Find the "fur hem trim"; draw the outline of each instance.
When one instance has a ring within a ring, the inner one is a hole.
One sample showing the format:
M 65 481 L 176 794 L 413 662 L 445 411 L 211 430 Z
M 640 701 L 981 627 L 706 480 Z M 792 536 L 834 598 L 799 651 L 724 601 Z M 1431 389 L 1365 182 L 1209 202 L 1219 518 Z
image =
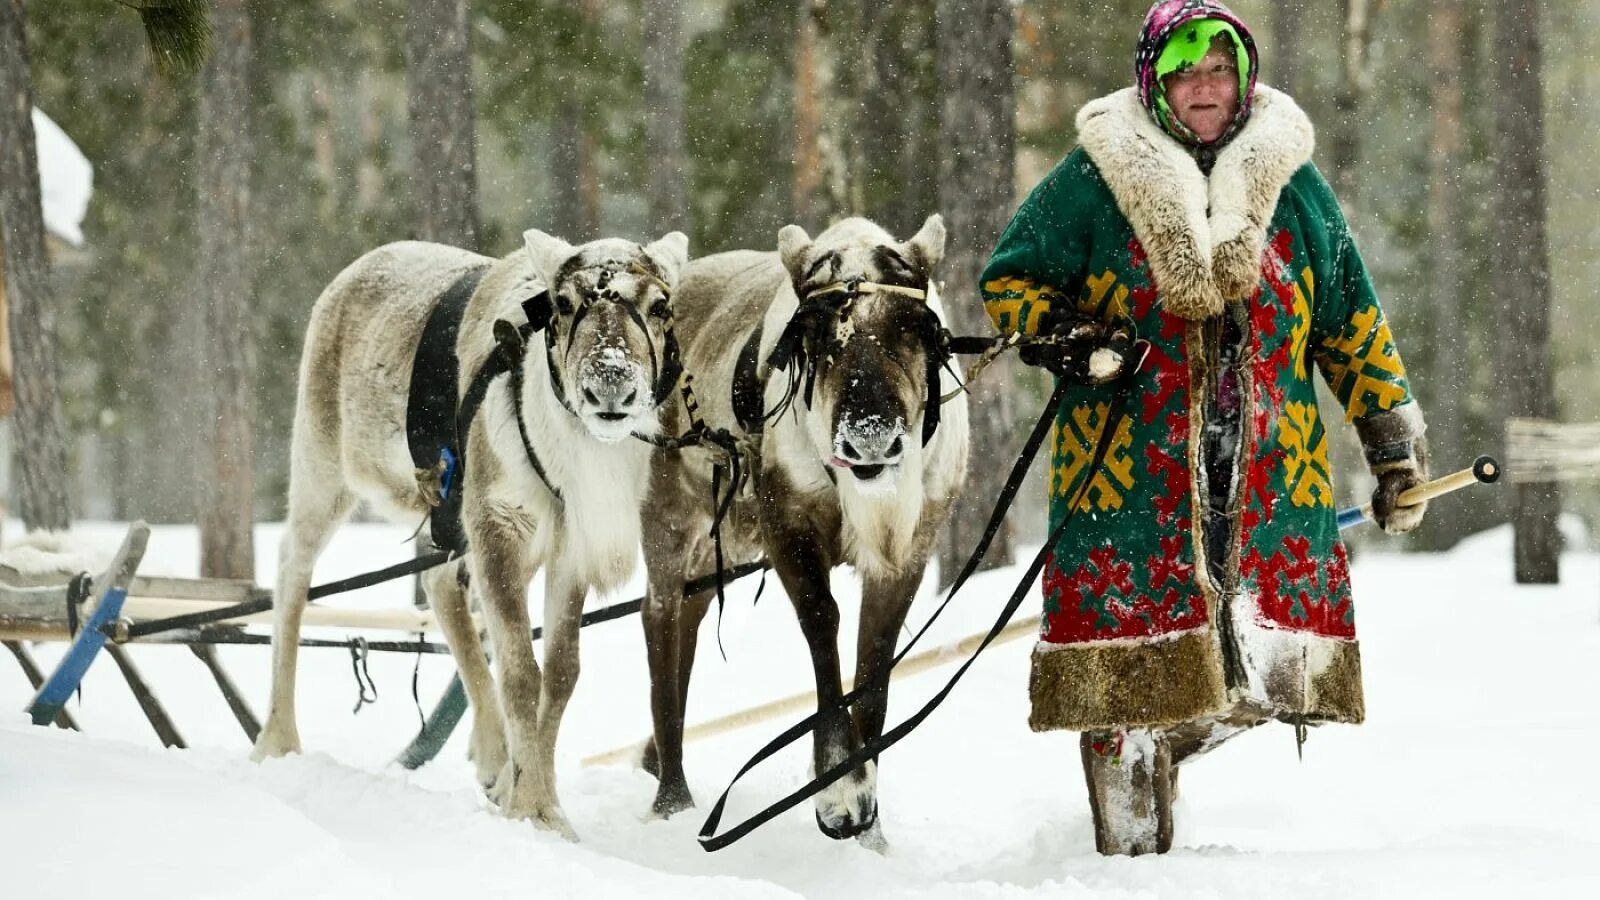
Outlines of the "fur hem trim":
M 1279 717 L 1293 716 L 1312 722 L 1362 723 L 1365 715 L 1359 646 L 1357 641 L 1282 630 L 1261 628 L 1250 638 L 1254 642 L 1270 634 L 1272 642 L 1282 645 L 1265 661 L 1257 661 L 1253 669 L 1260 669 L 1260 684 L 1252 678 L 1251 694 L 1265 701 Z
M 1208 626 L 1167 639 L 1110 641 L 1079 644 L 1037 643 L 1032 658 L 1030 727 L 1034 730 L 1092 730 L 1134 726 L 1174 724 L 1221 711 L 1230 705 L 1215 633 Z
M 1257 287 L 1265 235 L 1282 189 L 1296 170 L 1310 160 L 1315 139 L 1311 122 L 1288 95 L 1258 84 L 1254 110 L 1242 131 L 1220 152 L 1208 179 L 1185 148 L 1161 130 L 1140 105 L 1136 88 L 1128 88 L 1084 105 L 1076 119 L 1079 141 L 1097 167 L 1145 250 L 1166 311 L 1192 321 L 1219 314 L 1227 300 L 1248 298 Z

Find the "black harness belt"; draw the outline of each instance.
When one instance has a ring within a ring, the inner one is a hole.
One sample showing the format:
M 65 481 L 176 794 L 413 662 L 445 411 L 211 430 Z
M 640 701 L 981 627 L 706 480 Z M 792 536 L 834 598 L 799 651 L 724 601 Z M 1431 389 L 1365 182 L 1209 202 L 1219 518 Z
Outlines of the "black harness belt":
M 466 474 L 461 440 L 457 433 L 457 403 L 459 387 L 459 361 L 456 354 L 457 337 L 464 312 L 478 284 L 490 266 L 485 264 L 467 271 L 440 295 L 425 325 L 415 354 L 407 404 L 406 431 L 408 446 L 417 469 L 435 469 L 443 462 L 441 502 L 430 514 L 430 534 L 436 547 L 459 554 L 466 551 L 467 540 L 461 522 L 461 496 Z
M 736 421 L 747 434 L 760 434 L 764 429 L 765 410 L 764 387 L 758 376 L 759 352 L 764 327 L 758 325 L 743 347 L 737 359 L 733 377 L 731 401 Z

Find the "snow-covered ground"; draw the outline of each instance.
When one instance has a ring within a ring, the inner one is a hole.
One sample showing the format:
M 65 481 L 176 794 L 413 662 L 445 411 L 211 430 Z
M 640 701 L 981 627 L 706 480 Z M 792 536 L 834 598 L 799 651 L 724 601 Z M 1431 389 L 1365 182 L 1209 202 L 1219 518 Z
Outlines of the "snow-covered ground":
M 31 696 L 19 671 L 0 657 L 0 716 L 0 897 L 234 898 L 583 897 L 1095 897 L 1600 896 L 1600 771 L 1590 756 L 1600 741 L 1600 557 L 1568 554 L 1561 588 L 1516 588 L 1510 578 L 1508 534 L 1481 535 L 1447 556 L 1365 556 L 1354 569 L 1370 722 L 1314 730 L 1300 760 L 1289 728 L 1273 725 L 1244 736 L 1185 770 L 1174 852 L 1135 860 L 1095 855 L 1074 734 L 1032 734 L 1026 727 L 1027 640 L 991 649 L 937 714 L 882 761 L 880 787 L 888 855 L 823 838 L 802 806 L 717 855 L 696 846 L 701 810 L 665 822 L 645 819 L 654 781 L 630 766 L 583 767 L 582 758 L 639 740 L 649 732 L 646 670 L 639 623 L 625 619 L 585 630 L 582 677 L 564 724 L 558 770 L 564 806 L 583 840 L 576 845 L 495 816 L 477 792 L 459 734 L 433 766 L 408 774 L 389 763 L 418 725 L 409 689 L 416 657 L 375 654 L 371 664 L 381 701 L 352 716 L 356 693 L 348 655 L 338 650 L 304 650 L 299 687 L 305 755 L 258 765 L 202 666 L 183 648 L 137 647 L 132 652 L 195 750 L 162 751 L 109 661 L 98 662 L 73 708 L 84 734 L 30 727 L 18 711 Z M 809 668 L 789 606 L 775 583 L 753 608 L 753 583 L 733 589 L 721 628 L 724 662 L 707 620 L 689 712 L 692 723 L 809 687 Z M 783 719 L 688 747 L 687 769 L 702 811 L 751 752 L 789 721 Z M 318 581 L 373 568 L 408 556 L 402 529 L 348 525 L 323 559 Z M 982 628 L 1006 593 L 1011 573 L 983 575 L 928 638 L 930 647 Z M 805 779 L 807 753 L 783 753 L 740 785 L 729 816 L 752 812 Z M 190 529 L 157 529 L 145 573 L 193 574 L 196 542 Z M 262 713 L 269 675 L 264 647 L 222 647 L 225 662 Z M 892 717 L 904 716 L 943 683 L 949 667 L 896 683 Z M 425 706 L 451 674 L 447 657 L 423 657 L 419 677 Z M 409 587 L 389 586 L 341 602 L 371 606 L 406 603 Z M 279 529 L 262 527 L 260 580 L 270 585 Z M 121 531 L 110 525 L 84 527 L 87 540 L 112 547 Z M 917 622 L 935 605 L 926 593 L 912 613 Z M 41 663 L 54 664 L 59 648 L 37 647 Z M 854 587 L 841 572 L 846 609 L 854 606 Z

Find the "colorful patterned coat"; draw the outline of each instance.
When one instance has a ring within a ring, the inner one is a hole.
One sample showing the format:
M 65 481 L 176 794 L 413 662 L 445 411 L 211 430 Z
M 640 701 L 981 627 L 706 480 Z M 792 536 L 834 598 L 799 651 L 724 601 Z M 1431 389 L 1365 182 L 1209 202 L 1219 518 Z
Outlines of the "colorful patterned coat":
M 1045 618 L 1032 665 L 1033 727 L 1091 729 L 1175 723 L 1218 713 L 1247 698 L 1303 719 L 1360 722 L 1364 713 L 1347 556 L 1337 532 L 1326 428 L 1319 417 L 1311 372 L 1314 362 L 1363 436 L 1416 437 L 1423 429 L 1388 324 L 1331 190 L 1311 162 L 1312 126 L 1288 96 L 1260 86 L 1250 121 L 1219 154 L 1210 178 L 1150 119 L 1132 88 L 1088 104 L 1077 117 L 1081 144 L 1031 193 L 1002 237 L 982 278 L 985 304 L 998 329 L 1032 331 L 1051 304 L 1071 302 L 1094 316 L 1131 318 L 1153 349 L 1131 385 L 1127 412 L 1044 574 Z M 1209 575 L 1201 529 L 1206 494 L 1200 441 L 1225 300 L 1246 304 L 1242 424 L 1223 586 Z M 1077 493 L 1105 425 L 1112 386 L 1072 387 L 1052 432 L 1051 524 L 1058 522 Z M 1234 597 L 1224 617 L 1221 597 Z

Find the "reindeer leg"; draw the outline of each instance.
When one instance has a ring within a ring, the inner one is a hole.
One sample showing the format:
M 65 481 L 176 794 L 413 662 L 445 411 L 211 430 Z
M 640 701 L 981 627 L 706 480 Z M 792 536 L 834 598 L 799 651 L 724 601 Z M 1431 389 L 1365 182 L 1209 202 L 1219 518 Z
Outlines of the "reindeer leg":
M 887 715 L 888 691 L 888 674 L 893 660 L 898 637 L 921 579 L 923 566 L 910 566 L 897 576 L 869 575 L 865 578 L 857 645 L 856 686 L 881 682 L 881 687 L 864 695 L 853 710 L 855 725 L 863 743 L 871 741 L 882 735 Z M 879 818 L 858 838 L 865 846 L 881 852 L 887 849 Z M 876 808 L 875 787 L 873 802 Z
M 795 608 L 812 656 L 819 711 L 827 711 L 815 729 L 813 764 L 818 775 L 836 766 L 861 745 L 851 716 L 839 708 L 843 698 L 840 663 L 837 646 L 839 612 L 829 587 L 829 567 L 825 565 L 822 553 L 811 538 L 791 534 L 776 552 L 768 552 Z M 875 765 L 871 761 L 818 794 L 815 801 L 819 829 L 827 836 L 837 839 L 851 838 L 867 830 L 876 819 L 875 792 Z
M 504 721 L 492 674 L 470 613 L 465 562 L 457 559 L 423 573 L 423 586 L 459 670 L 473 715 L 472 731 L 469 743 L 469 756 L 475 765 L 478 782 L 487 790 L 492 789 L 507 760 Z
M 295 683 L 301 625 L 314 564 L 332 534 L 354 505 L 354 497 L 345 486 L 336 458 L 313 459 L 321 454 L 314 451 L 295 454 L 296 469 L 291 474 L 290 507 L 286 532 L 280 548 L 280 560 L 273 610 L 272 660 L 273 676 L 267 721 L 257 737 L 250 757 L 257 761 L 301 751 L 295 711 Z
M 641 764 L 658 777 L 658 790 L 651 809 L 652 815 L 665 818 L 695 805 L 682 767 L 683 735 L 688 691 L 697 643 L 698 627 L 708 608 L 711 592 L 703 592 L 692 598 L 683 597 L 683 574 L 677 565 L 668 570 L 651 569 L 651 584 L 644 617 L 650 670 L 653 735 Z
M 508 763 L 496 783 L 495 798 L 508 818 L 532 820 L 547 827 L 553 824 L 540 819 L 540 813 L 550 806 L 551 797 L 537 743 L 538 708 L 542 689 L 542 675 L 530 637 L 531 626 L 527 608 L 527 586 L 538 565 L 527 551 L 533 536 L 517 524 L 486 515 L 474 522 L 470 540 L 473 551 L 473 580 L 481 597 L 499 678 L 501 708 L 507 724 Z M 555 828 L 571 838 L 570 829 Z
M 579 639 L 582 608 L 588 587 L 558 565 L 547 568 L 544 626 L 545 660 L 538 711 L 535 742 L 545 794 L 535 816 L 538 822 L 574 840 L 575 834 L 559 804 L 554 767 L 556 742 L 562 718 L 580 672 Z

